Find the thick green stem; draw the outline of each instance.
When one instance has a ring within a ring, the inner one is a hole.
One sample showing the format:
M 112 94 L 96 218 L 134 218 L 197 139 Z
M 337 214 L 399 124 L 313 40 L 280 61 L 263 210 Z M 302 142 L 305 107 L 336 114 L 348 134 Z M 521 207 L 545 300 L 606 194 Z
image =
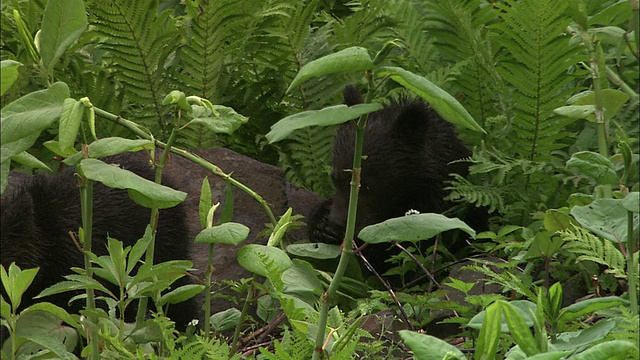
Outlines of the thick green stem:
M 253 300 L 253 296 L 255 288 L 255 283 L 257 280 L 257 275 L 254 274 L 251 281 L 243 307 L 241 313 L 238 323 L 235 328 L 230 351 L 230 356 L 236 352 L 238 345 L 238 340 L 242 325 L 247 314 L 249 310 L 250 305 Z
M 209 250 L 207 266 L 207 270 L 205 274 L 205 286 L 204 290 L 205 294 L 205 303 L 204 330 L 205 336 L 209 336 L 210 328 L 211 306 L 211 279 L 213 271 L 213 262 L 214 244 L 209 244 Z
M 638 302 L 636 269 L 634 265 L 633 255 L 636 250 L 633 225 L 634 223 L 633 219 L 634 213 L 629 211 L 628 210 L 627 231 L 627 253 L 626 255 L 627 269 L 629 300 L 631 304 L 631 310 L 633 314 L 638 314 L 639 307 Z
M 155 241 L 159 215 L 159 208 L 152 208 L 151 211 L 150 221 L 151 233 L 151 239 L 145 255 L 145 263 L 149 265 L 153 265 L 155 250 Z M 155 166 L 155 176 L 154 180 L 156 183 L 161 184 L 163 170 L 171 148 L 177 136 L 177 132 L 174 128 L 170 135 L 169 139 L 159 160 Z M 146 311 L 148 303 L 148 298 L 145 297 L 140 300 L 136 317 L 136 324 L 142 324 L 146 315 Z M 163 309 L 159 308 L 155 310 L 161 314 Z
M 350 184 L 350 192 L 345 239 L 343 238 L 342 251 L 338 266 L 328 289 L 321 298 L 321 309 L 319 318 L 318 331 L 313 356 L 313 360 L 318 360 L 322 358 L 323 354 L 323 346 L 325 338 L 325 332 L 329 310 L 334 297 L 340 284 L 349 260 L 354 238 L 358 197 L 361 180 L 361 171 L 362 153 L 365 125 L 366 127 L 366 115 L 356 123 L 356 136 L 353 163 L 352 177 Z
M 229 175 L 224 173 L 220 168 L 196 155 L 188 152 L 184 150 L 172 147 L 171 152 L 180 156 L 188 159 L 198 165 L 212 172 L 213 174 L 222 178 L 249 195 L 260 204 L 268 215 L 271 222 L 274 226 L 277 222 L 274 215 L 266 201 L 262 197 L 242 183 L 233 178 Z M 148 134 L 142 130 L 138 125 L 131 121 L 118 116 L 96 107 L 94 107 L 96 114 L 121 125 L 133 132 L 138 136 L 142 138 L 154 141 L 156 146 L 163 148 L 165 148 L 166 144 L 160 141 L 154 139 Z
M 81 201 L 82 219 L 84 238 L 83 248 L 84 254 L 84 264 L 87 277 L 91 279 L 93 275 L 92 267 L 90 258 L 88 254 L 92 251 L 92 229 L 93 207 L 93 181 L 82 177 L 79 182 Z M 95 306 L 95 296 L 93 288 L 87 288 L 86 308 L 88 311 L 88 318 L 89 326 L 86 327 L 86 335 L 91 348 L 91 359 L 100 359 L 99 348 L 99 343 L 96 335 L 92 329 L 93 326 L 97 324 L 97 320 L 94 314 Z

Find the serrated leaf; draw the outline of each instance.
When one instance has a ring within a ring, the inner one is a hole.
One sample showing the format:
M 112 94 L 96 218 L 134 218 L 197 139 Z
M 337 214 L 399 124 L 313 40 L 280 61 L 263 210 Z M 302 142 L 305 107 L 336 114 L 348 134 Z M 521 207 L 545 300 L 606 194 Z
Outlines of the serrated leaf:
M 161 209 L 173 207 L 180 203 L 185 199 L 187 194 L 145 179 L 130 171 L 126 170 L 114 165 L 110 165 L 96 159 L 83 159 L 78 166 L 81 168 L 82 174 L 91 180 L 100 182 L 112 188 L 127 189 L 132 200 L 141 205 L 150 208 L 156 207 Z
M 449 218 L 441 214 L 429 213 L 398 217 L 390 219 L 380 223 L 368 226 L 362 229 L 358 235 L 359 239 L 371 244 L 394 241 L 407 241 L 414 242 L 429 239 L 445 231 L 456 229 L 462 230 L 473 237 L 476 235 L 475 231 L 462 221 L 456 218 Z
M 320 110 L 315 110 L 307 111 L 288 116 L 271 126 L 271 131 L 265 135 L 270 144 L 279 141 L 287 137 L 295 130 L 311 126 L 327 126 L 340 124 L 349 120 L 355 119 L 363 115 L 382 109 L 383 105 L 376 103 L 369 104 L 358 104 L 353 106 L 341 105 L 330 106 Z
M 377 75 L 381 77 L 388 76 L 393 80 L 425 99 L 441 117 L 453 124 L 461 126 L 471 130 L 486 133 L 484 129 L 478 124 L 464 107 L 451 95 L 425 78 L 398 67 L 383 67 L 378 71 Z
M 238 223 L 229 222 L 210 227 L 203 230 L 196 236 L 195 243 L 223 244 L 236 245 L 243 241 L 248 237 L 250 230 L 247 226 Z
M 343 72 L 372 70 L 376 67 L 368 53 L 367 49 L 360 47 L 351 47 L 312 61 L 303 66 L 295 77 L 287 90 L 288 94 L 294 87 L 298 86 L 308 79 Z
M 87 26 L 87 16 L 83 0 L 48 0 L 44 10 L 40 39 L 40 51 L 44 68 L 49 73 L 51 73 L 56 62 L 68 47 L 70 45 L 78 39 Z

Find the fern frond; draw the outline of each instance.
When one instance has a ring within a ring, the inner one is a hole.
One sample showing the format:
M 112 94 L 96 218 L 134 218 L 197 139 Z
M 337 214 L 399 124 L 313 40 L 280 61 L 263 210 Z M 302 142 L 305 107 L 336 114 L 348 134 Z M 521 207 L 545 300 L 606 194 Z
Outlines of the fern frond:
M 576 262 L 587 261 L 592 261 L 607 267 L 606 272 L 611 274 L 617 278 L 626 279 L 626 263 L 625 258 L 621 251 L 615 246 L 613 242 L 602 239 L 594 235 L 587 230 L 580 227 L 575 227 L 560 232 L 561 238 L 566 242 L 564 248 L 579 256 L 577 257 Z
M 434 35 L 436 45 L 442 52 L 447 59 L 461 65 L 461 69 L 457 77 L 456 85 L 462 102 L 479 124 L 485 128 L 486 119 L 497 114 L 498 95 L 502 87 L 502 82 L 495 69 L 495 56 L 492 44 L 489 37 L 490 32 L 487 26 L 496 21 L 497 16 L 490 6 L 482 6 L 481 1 L 475 0 L 463 2 L 436 1 L 427 11 L 425 19 L 428 33 Z
M 488 277 L 488 283 L 494 283 L 502 286 L 505 291 L 514 291 L 529 300 L 533 301 L 537 298 L 528 285 L 524 283 L 523 278 L 520 274 L 515 274 L 506 269 L 500 273 L 497 273 L 492 269 L 486 265 L 479 266 L 477 265 L 471 265 L 467 266 L 463 266 L 462 269 L 474 271 L 482 274 Z M 491 264 L 495 266 L 499 264 Z
M 565 29 L 572 21 L 567 12 L 568 2 L 551 0 L 533 0 L 517 1 L 509 0 L 502 4 L 495 4 L 501 11 L 502 22 L 495 27 L 501 32 L 497 36 L 497 40 L 504 48 L 498 71 L 513 90 L 513 109 L 514 153 L 531 161 L 550 159 L 553 151 L 567 147 L 561 141 L 569 136 L 565 129 L 573 120 L 553 114 L 553 110 L 563 105 L 567 99 L 575 90 L 569 85 L 573 78 L 566 74 L 569 69 L 583 59 L 577 46 L 570 45 L 568 36 L 563 35 Z
M 176 32 L 174 22 L 169 19 L 171 9 L 158 14 L 158 0 L 95 0 L 87 8 L 90 12 L 90 22 L 95 32 L 108 38 L 98 46 L 106 51 L 105 60 L 111 63 L 116 79 L 124 85 L 127 97 L 136 107 L 127 109 L 133 114 L 127 116 L 143 121 L 149 126 L 155 121 L 166 135 L 167 118 L 160 104 L 167 92 L 164 86 L 165 63 L 169 55 L 176 50 L 179 38 Z
M 331 163 L 331 154 L 333 146 L 333 137 L 336 129 L 332 127 L 312 127 L 302 129 L 295 131 L 287 141 L 283 143 L 280 154 L 280 164 L 285 170 L 285 175 L 288 180 L 299 187 L 316 192 L 325 197 L 328 197 L 333 192 L 333 188 L 330 176 L 332 166 Z
M 231 54 L 239 55 L 246 37 L 249 24 L 254 21 L 251 17 L 250 8 L 242 2 L 229 0 L 209 1 L 200 2 L 201 11 L 197 18 L 190 18 L 186 20 L 183 28 L 185 41 L 180 48 L 177 71 L 174 75 L 178 83 L 178 87 L 191 94 L 195 94 L 214 102 L 223 97 L 219 92 L 219 79 L 226 57 Z
M 487 207 L 490 213 L 496 211 L 496 210 L 502 213 L 506 212 L 504 196 L 504 189 L 497 187 L 482 185 L 478 185 L 474 184 L 457 174 L 454 174 L 454 178 L 451 182 L 450 186 L 446 189 L 450 191 L 447 200 L 460 201 L 473 204 L 477 207 Z

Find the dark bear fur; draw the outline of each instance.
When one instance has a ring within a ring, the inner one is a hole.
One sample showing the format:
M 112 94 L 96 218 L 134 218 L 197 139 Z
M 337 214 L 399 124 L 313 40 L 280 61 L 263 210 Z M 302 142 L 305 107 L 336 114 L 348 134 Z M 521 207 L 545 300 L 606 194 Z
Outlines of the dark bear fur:
M 414 209 L 422 213 L 441 213 L 452 206 L 444 199 L 447 193 L 445 189 L 451 173 L 466 175 L 468 165 L 462 162 L 451 162 L 470 156 L 470 152 L 458 138 L 452 125 L 444 120 L 422 100 L 401 97 L 392 101 L 381 110 L 369 115 L 364 136 L 362 170 L 356 225 L 356 235 L 363 227 L 395 217 L 403 216 L 408 210 Z M 350 188 L 351 174 L 355 142 L 355 127 L 353 121 L 339 125 L 334 144 L 332 177 L 336 190 L 335 195 L 319 207 L 309 221 L 310 241 L 340 244 L 344 238 Z M 387 245 L 367 246 L 363 254 L 377 270 L 383 272 L 390 267 L 384 262 L 390 255 L 386 250 Z M 355 87 L 349 86 L 344 91 L 345 103 L 350 106 L 364 102 L 362 96 Z
M 84 267 L 83 255 L 70 238 L 69 231 L 76 233 L 82 224 L 79 190 L 73 168 L 68 168 L 56 176 L 37 175 L 12 188 L 1 197 L 1 263 L 7 269 L 13 261 L 22 269 L 40 267 L 39 271 L 33 283 L 24 296 L 21 305 L 22 309 L 37 302 L 32 298 L 46 288 L 63 280 L 63 276 L 71 274 L 70 267 Z M 93 250 L 98 256 L 106 255 L 107 236 L 121 240 L 125 246 L 132 246 L 143 235 L 150 218 L 150 210 L 131 201 L 126 190 L 112 189 L 96 182 L 94 187 Z M 160 211 L 156 241 L 154 263 L 189 258 L 190 241 L 182 205 Z M 145 154 L 126 154 L 105 159 L 106 162 L 117 164 L 148 179 L 154 179 L 154 173 Z M 170 306 L 168 315 L 175 321 L 178 328 L 184 328 L 190 319 L 197 318 L 198 310 L 191 300 L 183 303 Z M 38 301 L 49 301 L 76 313 L 85 306 L 84 301 L 74 301 L 70 307 L 67 302 L 74 294 L 68 292 L 44 298 Z M 185 277 L 173 284 L 176 288 L 189 282 Z M 133 321 L 134 310 L 126 314 L 129 321 Z M 4 287 L 2 292 L 6 299 Z

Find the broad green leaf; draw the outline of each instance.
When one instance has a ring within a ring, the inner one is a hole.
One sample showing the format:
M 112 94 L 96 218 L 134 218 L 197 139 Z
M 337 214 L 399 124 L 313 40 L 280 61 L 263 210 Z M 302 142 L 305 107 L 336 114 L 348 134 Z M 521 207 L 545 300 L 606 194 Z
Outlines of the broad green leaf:
M 172 90 L 163 100 L 161 105 L 177 104 L 182 110 L 187 111 L 192 111 L 192 106 L 188 103 L 187 98 L 184 92 L 177 90 Z
M 622 207 L 623 207 L 628 211 L 636 213 L 640 212 L 640 193 L 638 192 L 630 192 L 621 202 Z
M 241 248 L 238 252 L 238 263 L 243 267 L 251 272 L 262 276 L 269 277 L 269 273 L 267 269 L 273 267 L 278 269 L 279 273 L 281 273 L 292 266 L 292 261 L 283 251 L 278 248 L 255 244 L 250 244 Z
M 308 79 L 332 74 L 344 72 L 373 70 L 375 66 L 366 49 L 361 47 L 351 47 L 312 61 L 302 67 L 292 82 L 287 90 L 288 94 L 294 87 L 298 86 Z
M 73 148 L 84 113 L 84 106 L 79 102 L 71 98 L 64 99 L 64 101 L 59 123 L 59 129 L 58 134 L 60 146 L 63 149 Z
M 571 159 L 567 160 L 566 167 L 568 169 L 575 168 L 583 175 L 587 176 L 594 180 L 598 185 L 609 184 L 617 187 L 619 183 L 619 178 L 615 171 L 615 167 L 611 161 L 605 157 L 597 153 L 588 151 L 582 151 L 572 155 Z
M 76 148 L 63 146 L 59 141 L 55 140 L 51 140 L 43 143 L 44 146 L 49 150 L 55 154 L 56 154 L 62 157 L 69 157 L 74 155 L 78 153 L 79 152 L 75 149 Z
M 515 300 L 509 302 L 513 307 L 517 309 L 519 313 L 523 318 L 527 328 L 534 326 L 533 315 L 531 314 L 535 314 L 537 307 L 533 302 L 526 300 Z M 480 330 L 484 321 L 486 314 L 484 310 L 477 314 L 469 321 L 468 326 L 474 329 Z M 509 329 L 507 324 L 503 317 L 501 325 L 500 331 L 504 333 L 508 333 Z
M 424 213 L 389 219 L 381 223 L 368 226 L 362 229 L 358 235 L 359 239 L 371 244 L 394 241 L 407 241 L 414 242 L 429 239 L 445 231 L 459 229 L 464 231 L 473 237 L 475 236 L 475 231 L 462 221 L 456 218 L 449 218 L 441 214 L 429 213 Z
M 486 360 L 494 359 L 497 353 L 497 348 L 500 337 L 501 311 L 500 302 L 495 302 L 486 309 L 486 314 L 479 334 L 477 339 L 475 356 L 477 359 Z
M 312 258 L 317 259 L 334 259 L 341 255 L 341 250 L 339 245 L 335 245 L 322 243 L 301 243 L 299 244 L 291 244 L 286 247 L 286 251 L 291 254 L 296 256 Z
M 157 303 L 157 305 L 162 306 L 166 304 L 176 304 L 187 300 L 192 298 L 204 290 L 205 286 L 197 284 L 188 284 L 179 287 L 167 293 L 163 294 Z
M 602 89 L 601 93 L 604 110 L 604 117 L 605 121 L 609 120 L 614 117 L 629 99 L 629 95 L 621 91 L 614 89 Z M 594 112 L 586 113 L 583 117 L 592 122 L 595 122 L 595 91 L 589 90 L 578 94 L 569 99 L 568 102 L 573 105 L 582 108 L 582 107 L 586 108 L 593 107 Z
M 556 236 L 552 236 L 552 234 L 546 231 L 536 233 L 533 241 L 530 246 L 525 255 L 524 259 L 534 259 L 540 257 L 550 258 L 557 253 L 564 243 L 562 239 Z
M 415 93 L 426 100 L 440 116 L 449 122 L 475 131 L 486 133 L 484 129 L 478 124 L 464 107 L 451 95 L 425 78 L 398 67 L 383 67 L 378 71 L 377 75 L 381 77 L 388 76 L 393 80 Z
M 203 230 L 196 236 L 195 243 L 223 244 L 236 245 L 245 240 L 249 234 L 250 230 L 248 227 L 242 224 L 232 222 L 228 222 L 222 224 L 210 227 Z
M 239 127 L 248 121 L 248 118 L 238 113 L 232 108 L 220 105 L 212 105 L 217 114 L 212 114 L 207 108 L 197 105 L 193 105 L 194 113 L 194 117 L 190 122 L 193 124 L 198 124 L 203 125 L 215 133 L 233 134 Z
M 22 64 L 16 61 L 12 60 L 2 60 L 0 63 L 0 96 L 2 96 L 10 89 L 13 84 L 17 79 L 19 74 L 18 69 Z
M 62 359 L 74 360 L 78 358 L 67 349 L 57 336 L 52 336 L 51 331 L 35 328 L 30 328 L 29 331 L 25 331 L 25 333 L 20 335 L 21 338 L 39 346 L 40 348 L 25 349 L 27 353 L 36 352 L 41 349 L 46 349 L 51 351 L 51 352 L 56 355 L 49 358 Z
M 284 288 L 283 292 L 287 294 L 292 295 L 302 300 L 311 305 L 315 305 L 317 302 L 324 288 L 317 276 L 315 269 L 308 262 L 297 259 L 293 259 L 293 266 L 284 271 L 282 275 L 282 280 L 284 283 Z
M 582 349 L 591 344 L 602 340 L 616 327 L 616 323 L 614 319 L 603 319 L 579 332 L 578 335 L 565 340 L 565 333 L 559 335 L 557 340 L 554 344 L 554 348 L 557 350 L 573 350 Z
M 571 351 L 554 351 L 550 352 L 547 352 L 534 355 L 526 358 L 528 360 L 556 360 L 565 359 L 567 355 L 571 354 Z
M 432 336 L 407 330 L 400 330 L 399 333 L 405 344 L 410 348 L 414 355 L 414 359 L 419 360 L 441 360 L 448 356 L 447 359 L 467 359 L 459 349 L 454 346 L 449 344 L 445 341 Z
M 31 135 L 15 141 L 8 143 L 2 143 L 0 146 L 0 160 L 3 165 L 9 163 L 12 158 L 21 154 L 32 147 L 39 137 L 40 132 L 38 132 Z M 8 171 L 2 175 L 8 175 Z
M 134 173 L 114 165 L 110 165 L 96 159 L 85 159 L 80 162 L 79 166 L 84 176 L 91 180 L 100 182 L 112 188 L 127 189 L 131 198 L 137 203 L 143 206 L 150 208 L 156 207 L 161 208 L 169 208 L 175 206 L 184 200 L 187 194 L 153 182 L 139 176 Z
M 595 105 L 567 105 L 569 106 L 564 106 L 554 109 L 554 113 L 558 115 L 565 116 L 574 119 L 583 119 L 594 113 L 596 109 Z
M 56 82 L 47 89 L 33 92 L 26 95 L 14 101 L 7 105 L 1 110 L 0 137 L 0 143 L 4 146 L 10 143 L 35 134 L 39 134 L 43 129 L 47 128 L 55 121 L 59 118 L 64 100 L 69 97 L 69 90 L 66 84 L 61 82 Z
M 566 209 L 561 210 L 557 209 L 549 209 L 544 214 L 544 226 L 546 231 L 553 233 L 563 230 L 567 229 L 572 223 L 572 219 L 568 214 Z
M 12 157 L 12 160 L 23 165 L 36 169 L 45 169 L 49 171 L 52 171 L 47 165 L 29 153 L 24 151 Z
M 117 137 L 109 137 L 96 140 L 88 145 L 88 156 L 95 159 L 105 157 L 121 154 L 127 152 L 135 152 L 144 149 L 153 150 L 153 142 L 145 139 L 129 139 Z M 66 165 L 74 166 L 84 158 L 82 152 L 79 151 L 68 157 L 63 161 Z
M 499 300 L 500 306 L 503 312 L 505 320 L 508 326 L 509 332 L 514 340 L 527 355 L 528 356 L 532 356 L 540 353 L 540 349 L 538 348 L 537 343 L 525 320 L 521 315 L 518 309 L 517 309 L 508 302 Z M 486 316 L 489 316 L 488 311 Z
M 620 306 L 628 306 L 629 302 L 628 301 L 616 296 L 610 296 L 608 297 L 594 298 L 578 302 L 563 309 L 560 316 L 559 323 L 566 323 L 579 317 L 600 310 L 612 308 Z
M 78 39 L 87 26 L 87 16 L 83 0 L 48 0 L 43 13 L 42 26 L 40 37 L 40 51 L 44 67 L 47 72 L 51 73 L 57 61 L 69 46 Z
M 571 357 L 572 360 L 610 360 L 625 359 L 627 354 L 632 353 L 635 349 L 637 352 L 637 346 L 630 341 L 616 340 L 610 340 L 594 346 L 578 354 Z
M 584 206 L 576 206 L 571 209 L 571 215 L 585 228 L 606 239 L 616 242 L 627 242 L 627 210 L 623 205 L 623 200 L 603 198 L 594 200 L 591 204 Z M 633 229 L 634 235 L 638 230 L 640 221 L 636 213 L 633 218 Z
M 211 325 L 212 329 L 219 332 L 227 330 L 235 327 L 240 320 L 241 316 L 241 312 L 235 308 L 231 308 L 212 315 L 209 320 Z
M 51 303 L 45 302 L 41 302 L 33 305 L 23 310 L 22 314 L 35 311 L 44 311 L 54 315 L 66 323 L 74 327 L 75 328 L 79 328 L 80 326 L 76 319 L 71 315 L 64 309 L 58 306 Z
M 284 118 L 271 126 L 271 131 L 265 135 L 270 144 L 279 141 L 287 137 L 295 130 L 311 126 L 323 126 L 336 125 L 359 117 L 366 114 L 382 109 L 383 105 L 376 103 L 369 104 L 358 104 L 353 106 L 341 105 L 330 106 L 320 110 L 314 110 L 298 113 Z

